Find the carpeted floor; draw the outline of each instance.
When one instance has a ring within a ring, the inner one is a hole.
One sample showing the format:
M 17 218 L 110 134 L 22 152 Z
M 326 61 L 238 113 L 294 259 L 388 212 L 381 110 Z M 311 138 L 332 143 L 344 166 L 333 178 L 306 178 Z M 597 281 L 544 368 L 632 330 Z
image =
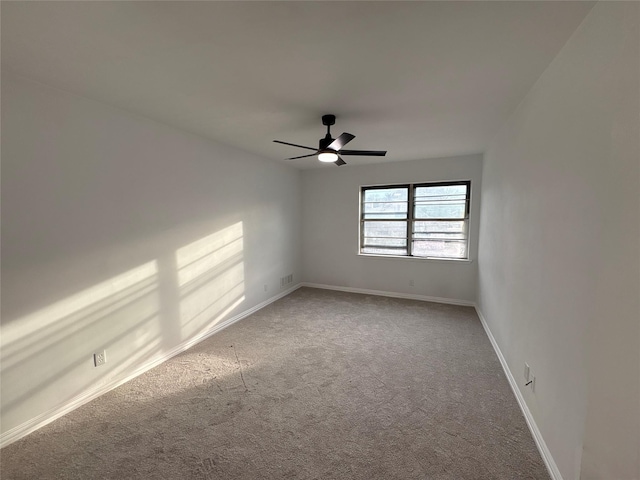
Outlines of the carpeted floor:
M 0 451 L 1 479 L 434 479 L 549 479 L 547 472 L 489 341 L 473 308 L 302 288 L 146 373 Z

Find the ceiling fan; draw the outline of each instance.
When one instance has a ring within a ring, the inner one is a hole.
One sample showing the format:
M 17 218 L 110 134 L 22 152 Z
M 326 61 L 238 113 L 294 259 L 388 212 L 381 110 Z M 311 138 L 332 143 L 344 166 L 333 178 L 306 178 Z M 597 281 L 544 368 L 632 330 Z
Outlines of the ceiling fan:
M 282 144 L 306 149 L 315 151 L 313 153 L 289 158 L 286 160 L 294 160 L 313 156 L 317 155 L 319 161 L 329 163 L 334 163 L 338 166 L 347 164 L 340 156 L 385 156 L 387 151 L 357 150 L 343 150 L 343 147 L 349 142 L 355 138 L 355 136 L 345 132 L 335 139 L 331 138 L 330 127 L 335 124 L 335 115 L 322 115 L 322 124 L 327 126 L 327 133 L 325 137 L 319 140 L 319 148 L 315 148 L 276 140 L 274 142 Z

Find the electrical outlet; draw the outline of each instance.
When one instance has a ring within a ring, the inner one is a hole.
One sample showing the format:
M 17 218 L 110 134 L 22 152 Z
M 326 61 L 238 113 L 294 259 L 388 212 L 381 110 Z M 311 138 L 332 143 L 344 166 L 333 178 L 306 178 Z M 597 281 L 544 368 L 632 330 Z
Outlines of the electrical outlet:
M 105 364 L 107 360 L 106 355 L 106 350 L 104 350 L 100 351 L 102 352 L 94 353 L 94 363 L 95 367 L 97 367 Z
M 413 287 L 414 285 L 414 280 L 412 279 L 409 280 L 409 285 Z
M 266 284 L 264 284 L 264 290 L 266 293 L 268 289 L 268 285 Z
M 536 379 L 534 374 L 531 370 L 529 365 L 526 362 L 524 366 L 524 371 L 525 385 L 526 387 L 530 387 L 532 392 L 535 392 L 535 383 Z

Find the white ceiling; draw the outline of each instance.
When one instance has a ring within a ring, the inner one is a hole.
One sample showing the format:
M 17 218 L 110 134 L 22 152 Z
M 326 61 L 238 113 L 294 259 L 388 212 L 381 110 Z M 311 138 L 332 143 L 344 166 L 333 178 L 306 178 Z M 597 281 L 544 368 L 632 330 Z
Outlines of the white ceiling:
M 482 152 L 594 4 L 587 2 L 78 2 L 1 2 L 2 68 L 271 159 L 306 154 L 304 150 L 272 143 L 273 138 L 314 147 L 325 132 L 319 117 L 329 112 L 338 116 L 333 137 L 345 131 L 357 135 L 347 149 L 388 149 L 387 158 L 345 157 L 350 165 L 406 160 Z M 289 162 L 299 168 L 328 167 L 312 158 Z

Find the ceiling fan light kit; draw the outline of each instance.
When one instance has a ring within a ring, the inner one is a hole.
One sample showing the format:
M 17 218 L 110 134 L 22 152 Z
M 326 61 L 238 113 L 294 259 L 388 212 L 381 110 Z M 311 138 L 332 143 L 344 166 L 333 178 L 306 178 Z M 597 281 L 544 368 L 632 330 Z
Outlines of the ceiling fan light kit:
M 335 139 L 331 138 L 330 127 L 335 124 L 335 115 L 328 114 L 322 116 L 322 124 L 327 126 L 327 135 L 319 140 L 319 147 L 316 149 L 311 147 L 275 140 L 273 142 L 314 151 L 314 153 L 289 158 L 286 160 L 293 160 L 315 156 L 317 155 L 318 160 L 325 163 L 333 163 L 339 166 L 347 164 L 341 157 L 341 155 L 364 156 L 385 156 L 387 152 L 383 151 L 347 150 L 341 150 L 346 144 L 355 138 L 355 136 L 345 132 Z
M 321 151 L 318 155 L 318 160 L 322 162 L 328 163 L 332 163 L 336 161 L 337 161 L 338 157 L 337 153 L 331 151 L 323 150 L 325 151 Z

